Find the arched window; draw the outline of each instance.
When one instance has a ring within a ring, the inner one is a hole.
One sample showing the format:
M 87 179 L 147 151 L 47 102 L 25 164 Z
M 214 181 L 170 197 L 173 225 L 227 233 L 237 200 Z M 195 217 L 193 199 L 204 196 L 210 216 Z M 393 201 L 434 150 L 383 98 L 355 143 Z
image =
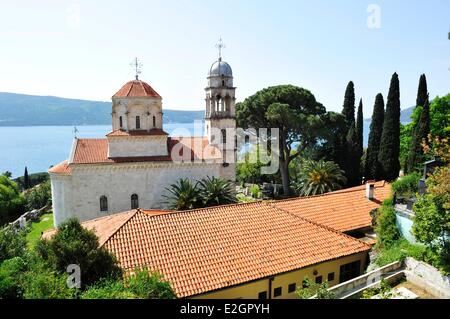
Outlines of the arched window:
M 123 123 L 122 116 L 120 116 L 119 119 L 119 125 L 121 129 L 123 127 Z
M 226 144 L 226 129 L 221 129 L 222 140 L 222 144 Z
M 136 116 L 136 129 L 140 129 L 140 117 L 138 116 Z
M 100 198 L 100 211 L 108 211 L 108 204 L 107 197 L 103 195 Z
M 136 194 L 132 194 L 131 197 L 131 209 L 137 209 L 139 206 L 138 195 Z
M 153 127 L 156 127 L 156 118 L 157 117 L 153 116 Z

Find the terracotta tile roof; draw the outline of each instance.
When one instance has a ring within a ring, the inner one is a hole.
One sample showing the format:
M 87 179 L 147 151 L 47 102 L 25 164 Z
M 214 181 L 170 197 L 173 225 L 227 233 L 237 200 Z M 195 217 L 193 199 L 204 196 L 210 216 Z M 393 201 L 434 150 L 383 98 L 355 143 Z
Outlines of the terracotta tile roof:
M 159 161 L 169 161 L 176 160 L 169 156 L 156 156 L 108 158 L 108 141 L 106 138 L 102 139 L 97 139 L 84 138 L 77 141 L 73 158 L 73 163 L 78 164 L 92 164 L 96 163 L 103 164 L 113 163 L 136 162 Z M 170 155 L 175 148 L 178 143 L 179 144 L 186 147 L 180 149 L 180 156 L 187 150 L 190 154 L 188 158 L 192 160 L 197 159 L 207 160 L 212 159 L 220 159 L 220 151 L 216 148 L 209 145 L 206 137 L 171 137 L 168 143 Z
M 342 232 L 349 231 L 371 226 L 371 220 L 370 211 L 380 206 L 381 202 L 389 197 L 391 192 L 391 185 L 382 181 L 375 184 L 374 195 L 374 200 L 370 200 L 365 197 L 365 185 L 355 187 L 337 191 L 317 196 L 303 197 L 271 202 L 275 206 L 289 212 L 327 226 Z
M 142 136 L 163 135 L 169 135 L 169 134 L 161 129 L 153 128 L 155 129 L 150 129 L 149 131 L 145 130 L 131 130 L 127 132 L 127 131 L 119 129 L 111 132 L 106 135 L 107 136 Z
M 47 171 L 50 173 L 51 173 L 63 175 L 69 175 L 71 174 L 71 170 L 68 164 L 68 162 L 69 161 L 65 160 L 60 163 L 54 166 Z
M 115 97 L 150 97 L 161 98 L 161 96 L 147 83 L 140 80 L 134 80 L 126 83 L 117 93 L 112 96 Z
M 116 255 L 121 266 L 127 273 L 138 267 L 145 267 L 152 271 L 158 270 L 170 281 L 179 297 L 186 297 L 305 267 L 314 264 L 357 253 L 370 251 L 371 246 L 351 237 L 274 207 L 268 203 L 259 202 L 221 206 L 182 212 L 161 212 L 137 210 L 133 213 L 127 212 L 117 220 L 111 228 L 109 239 L 104 231 L 101 236 L 105 247 Z M 108 224 L 112 221 L 102 218 L 87 223 L 98 231 L 106 227 L 97 224 Z

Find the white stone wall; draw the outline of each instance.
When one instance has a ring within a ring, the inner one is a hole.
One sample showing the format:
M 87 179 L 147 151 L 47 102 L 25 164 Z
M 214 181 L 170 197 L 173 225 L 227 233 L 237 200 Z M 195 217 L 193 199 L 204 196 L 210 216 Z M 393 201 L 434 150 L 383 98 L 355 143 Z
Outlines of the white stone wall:
M 159 208 L 168 208 L 162 195 L 167 194 L 165 188 L 183 178 L 188 178 L 194 181 L 210 176 L 220 177 L 221 164 L 195 163 L 176 164 L 172 163 L 125 163 L 123 164 L 101 165 L 71 165 L 72 175 L 65 179 L 53 174 L 51 176 L 54 208 L 55 226 L 59 225 L 69 217 L 74 216 L 83 221 L 131 209 L 131 195 L 136 193 L 139 197 L 139 207 L 144 209 Z M 108 196 L 108 212 L 101 212 L 99 200 L 102 195 Z
M 119 118 L 122 117 L 123 124 L 122 129 L 127 130 L 136 130 L 136 116 L 140 116 L 140 129 L 146 130 L 154 128 L 163 129 L 162 115 L 163 117 L 162 108 L 162 102 L 160 98 L 113 98 L 112 115 L 113 130 L 116 130 L 120 128 L 120 123 Z M 153 126 L 153 116 L 155 116 L 156 121 L 155 126 Z
M 120 136 L 114 137 L 108 136 L 108 144 L 109 146 L 108 157 L 125 157 L 148 156 L 164 156 L 168 155 L 167 139 L 167 135 L 153 135 L 151 136 L 134 136 L 130 137 Z

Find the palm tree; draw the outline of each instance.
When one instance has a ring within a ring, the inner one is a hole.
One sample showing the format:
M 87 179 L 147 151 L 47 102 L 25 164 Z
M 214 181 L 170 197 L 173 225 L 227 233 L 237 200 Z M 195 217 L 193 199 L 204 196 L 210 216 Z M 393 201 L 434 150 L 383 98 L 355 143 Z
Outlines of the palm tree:
M 341 170 L 337 164 L 331 161 L 326 161 L 322 160 L 318 161 L 306 160 L 303 164 L 294 187 L 301 196 L 307 196 L 321 194 L 340 189 L 345 185 L 346 179 L 344 175 L 344 171 Z
M 187 210 L 191 209 L 198 208 L 201 204 L 200 192 L 196 184 L 194 184 L 189 180 L 185 178 L 181 178 L 176 184 L 172 184 L 165 189 L 171 194 L 162 196 L 166 199 L 170 209 L 179 210 Z
M 226 180 L 220 178 L 212 177 L 212 178 L 208 177 L 199 181 L 200 191 L 200 196 L 202 200 L 204 207 L 208 207 L 213 206 L 235 203 L 236 201 L 233 189 L 233 184 Z

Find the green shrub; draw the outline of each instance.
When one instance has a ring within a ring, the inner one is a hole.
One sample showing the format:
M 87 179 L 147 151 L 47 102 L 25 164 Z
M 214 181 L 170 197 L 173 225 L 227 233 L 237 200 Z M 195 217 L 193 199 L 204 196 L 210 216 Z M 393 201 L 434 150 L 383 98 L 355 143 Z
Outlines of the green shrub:
M 116 261 L 115 257 L 111 254 L 103 247 L 99 247 L 98 239 L 94 232 L 86 229 L 75 219 L 70 219 L 61 225 L 55 235 L 48 241 L 41 241 L 37 244 L 36 249 L 40 257 L 49 264 L 51 268 L 61 274 L 65 273 L 68 265 L 73 264 L 78 265 L 81 270 L 81 279 L 83 288 L 91 285 L 96 281 L 105 278 L 115 279 L 120 278 L 122 273 Z
M 21 283 L 21 278 L 22 274 L 26 271 L 27 267 L 26 261 L 20 257 L 16 257 L 3 261 L 0 265 L 0 299 L 14 299 L 21 298 L 23 294 Z
M 397 261 L 403 261 L 407 257 L 411 257 L 415 259 L 424 261 L 427 254 L 427 248 L 422 245 L 409 243 L 406 239 L 402 238 L 390 244 L 390 247 L 381 249 L 375 261 L 376 264 L 381 267 L 390 263 Z
M 43 207 L 51 204 L 51 188 L 50 181 L 47 181 L 39 185 L 38 185 L 26 192 L 25 196 L 26 204 L 27 209 L 31 210 L 34 209 L 39 209 Z
M 251 186 L 250 189 L 251 196 L 254 198 L 259 198 L 260 196 L 260 189 L 259 185 L 255 184 Z
M 82 293 L 81 298 L 84 299 L 134 299 L 137 297 L 124 286 L 122 281 L 106 280 L 102 280 L 90 287 L 84 292 Z
M 175 294 L 169 282 L 163 280 L 162 276 L 157 273 L 150 273 L 146 270 L 138 270 L 135 274 L 127 278 L 125 282 L 126 287 L 135 295 L 139 298 L 146 299 L 171 299 L 175 298 Z
M 421 177 L 422 177 L 420 173 L 416 172 L 414 172 L 399 178 L 394 182 L 392 184 L 392 190 L 395 195 L 396 193 L 396 196 L 409 197 L 413 196 L 414 194 L 418 192 L 418 184 Z
M 307 276 L 302 282 L 302 287 L 297 288 L 296 293 L 300 299 L 308 299 L 314 296 L 315 296 L 315 299 L 334 299 L 336 295 L 332 292 L 328 290 L 328 282 L 324 282 L 320 284 L 313 283 Z
M 13 221 L 25 212 L 25 200 L 19 190 L 17 184 L 7 177 L 0 174 L 0 226 Z
M 23 297 L 26 299 L 68 299 L 73 298 L 76 292 L 76 289 L 70 289 L 67 285 L 67 277 L 68 276 L 44 269 L 39 270 L 41 271 L 32 270 L 27 272 L 24 276 L 23 288 L 24 290 Z
M 396 216 L 395 211 L 390 201 L 385 201 L 379 209 L 380 211 L 376 222 L 377 224 L 375 228 L 377 235 L 377 245 L 387 247 L 391 246 L 394 242 L 400 238 L 400 233 L 397 227 L 396 222 Z
M 25 231 L 18 231 L 14 229 L 10 226 L 6 226 L 0 229 L 0 263 L 4 260 L 22 256 L 26 253 L 26 235 Z

